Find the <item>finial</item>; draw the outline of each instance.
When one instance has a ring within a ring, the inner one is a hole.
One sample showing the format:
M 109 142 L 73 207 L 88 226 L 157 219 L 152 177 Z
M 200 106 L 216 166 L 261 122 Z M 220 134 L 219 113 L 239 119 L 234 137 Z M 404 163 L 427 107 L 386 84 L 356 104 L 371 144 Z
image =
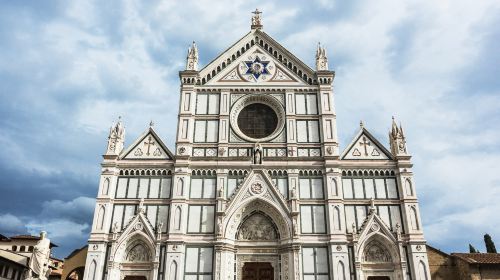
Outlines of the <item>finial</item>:
M 252 16 L 252 22 L 251 29 L 260 29 L 263 27 L 262 22 L 262 18 L 261 16 L 262 12 L 257 9 L 253 12 L 251 13 L 255 14 Z
M 154 124 L 153 120 L 151 120 L 149 126 L 152 127 L 154 126 Z
M 360 120 L 360 128 L 364 128 L 364 124 L 362 120 Z

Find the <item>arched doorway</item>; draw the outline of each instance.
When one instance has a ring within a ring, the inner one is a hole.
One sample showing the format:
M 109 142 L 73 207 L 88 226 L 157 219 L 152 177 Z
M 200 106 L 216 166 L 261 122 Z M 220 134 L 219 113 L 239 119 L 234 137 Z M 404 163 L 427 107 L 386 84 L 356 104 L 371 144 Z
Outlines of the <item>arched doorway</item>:
M 225 237 L 234 241 L 234 245 L 235 279 L 240 280 L 260 280 L 279 279 L 279 275 L 290 269 L 290 261 L 291 257 L 290 252 L 283 250 L 280 246 L 281 242 L 291 237 L 291 221 L 286 212 L 276 205 L 261 198 L 257 198 L 248 201 L 231 213 L 225 227 Z M 258 272 L 252 278 L 248 278 L 251 273 L 249 271 Z
M 152 243 L 144 233 L 140 231 L 135 231 L 134 233 L 118 242 L 111 267 L 109 280 L 150 280 L 154 279 L 155 255 L 155 250 Z
M 151 274 L 154 267 L 152 262 L 153 256 L 150 249 L 145 242 L 140 239 L 133 239 L 127 244 L 125 257 L 121 264 L 122 275 L 121 279 L 126 280 L 146 280 L 151 279 Z
M 390 280 L 397 279 L 399 263 L 397 253 L 380 239 L 381 238 L 370 238 L 364 245 L 361 264 L 363 273 L 367 280 Z
M 237 270 L 238 279 L 247 280 L 271 280 L 276 279 L 279 274 L 279 267 L 280 257 L 277 248 L 279 244 L 280 235 L 278 230 L 272 219 L 268 215 L 261 211 L 256 210 L 246 214 L 238 228 L 236 236 L 237 242 L 236 241 L 237 253 L 236 257 L 238 272 Z

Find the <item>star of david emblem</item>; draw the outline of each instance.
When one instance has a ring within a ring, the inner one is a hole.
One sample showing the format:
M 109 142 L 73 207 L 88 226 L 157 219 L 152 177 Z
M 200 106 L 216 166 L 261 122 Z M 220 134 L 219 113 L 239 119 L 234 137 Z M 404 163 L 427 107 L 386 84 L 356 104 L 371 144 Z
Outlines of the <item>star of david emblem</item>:
M 256 81 L 261 75 L 270 74 L 267 68 L 267 65 L 271 62 L 269 61 L 261 61 L 261 60 L 257 55 L 256 58 L 252 61 L 245 61 L 245 63 L 248 68 L 245 74 L 248 74 L 253 75 Z

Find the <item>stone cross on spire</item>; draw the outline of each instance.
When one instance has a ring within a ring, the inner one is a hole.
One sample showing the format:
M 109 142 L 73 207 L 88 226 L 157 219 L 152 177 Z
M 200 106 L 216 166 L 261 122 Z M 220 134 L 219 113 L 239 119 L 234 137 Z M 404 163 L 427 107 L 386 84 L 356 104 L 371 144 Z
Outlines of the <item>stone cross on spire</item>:
M 262 18 L 261 16 L 262 12 L 257 9 L 253 12 L 251 13 L 255 14 L 252 16 L 252 22 L 251 29 L 260 29 L 263 27 L 262 22 Z
M 316 69 L 317 71 L 321 71 L 328 70 L 328 59 L 326 54 L 326 50 L 323 46 L 322 48 L 320 43 L 318 43 L 316 54 Z
M 187 61 L 186 66 L 186 70 L 192 70 L 197 71 L 198 69 L 198 58 L 199 60 L 198 54 L 198 50 L 195 42 L 193 41 L 192 45 L 188 50 Z

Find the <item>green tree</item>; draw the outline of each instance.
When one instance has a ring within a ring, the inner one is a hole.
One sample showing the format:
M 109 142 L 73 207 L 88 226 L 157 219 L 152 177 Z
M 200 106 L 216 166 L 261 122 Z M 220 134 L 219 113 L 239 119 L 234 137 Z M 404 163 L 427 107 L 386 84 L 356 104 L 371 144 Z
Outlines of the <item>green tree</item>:
M 470 253 L 479 253 L 479 252 L 473 245 L 469 244 L 469 249 Z
M 484 240 L 486 248 L 487 253 L 497 253 L 497 251 L 490 235 L 489 234 L 485 234 L 484 236 Z

